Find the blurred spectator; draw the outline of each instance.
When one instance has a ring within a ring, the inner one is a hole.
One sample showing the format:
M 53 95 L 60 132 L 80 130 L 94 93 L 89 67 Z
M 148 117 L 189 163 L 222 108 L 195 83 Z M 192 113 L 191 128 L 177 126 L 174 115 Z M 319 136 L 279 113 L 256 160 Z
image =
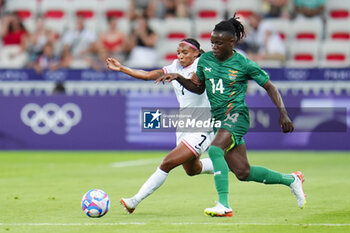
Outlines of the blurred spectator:
M 149 67 L 151 68 L 157 66 L 157 53 L 155 47 L 157 40 L 158 36 L 149 26 L 147 17 L 142 16 L 137 19 L 135 28 L 132 32 L 130 38 L 130 42 L 128 46 L 129 50 L 131 51 L 129 57 L 128 61 L 126 62 L 128 66 L 133 67 Z
M 29 43 L 28 47 L 29 55 L 29 65 L 30 67 L 32 63 L 35 63 L 39 55 L 42 54 L 44 47 L 47 43 L 51 43 L 54 45 L 58 37 L 58 36 L 54 31 L 50 30 L 45 27 L 44 18 L 40 17 L 38 17 L 36 21 L 35 28 L 35 29 L 29 38 Z
M 125 59 L 126 39 L 126 35 L 122 32 L 118 30 L 117 18 L 115 17 L 110 17 L 112 18 L 108 18 L 108 27 L 106 31 L 101 33 L 99 37 L 99 50 L 102 50 L 102 53 L 107 52 L 109 55 L 109 57 L 113 57 L 118 59 L 119 60 L 123 61 Z
M 4 10 L 4 8 L 6 1 L 4 0 L 0 0 L 0 16 L 1 16 Z
M 34 68 L 36 72 L 40 73 L 44 70 L 48 70 L 53 71 L 59 69 L 61 65 L 61 59 L 57 56 L 54 53 L 54 46 L 52 43 L 48 42 L 44 47 L 41 55 L 39 55 L 33 67 Z
M 279 35 L 267 21 L 262 20 L 262 16 L 256 13 L 254 13 L 248 17 L 249 24 L 246 31 L 247 35 L 245 42 L 247 45 L 247 56 L 251 59 L 257 62 L 264 61 L 264 60 L 284 62 L 286 53 L 286 49 L 284 43 Z
M 161 0 L 164 6 L 164 15 L 162 18 L 180 17 L 182 18 L 189 17 L 190 15 L 189 11 L 190 7 L 189 4 L 189 0 Z
M 263 10 L 265 14 L 264 17 L 269 18 L 289 18 L 289 7 L 288 0 L 263 0 Z
M 23 68 L 27 61 L 28 57 L 26 51 L 28 42 L 28 38 L 29 34 L 25 28 L 20 17 L 16 14 L 12 13 L 8 13 L 2 18 L 1 33 L 2 42 L 3 46 L 1 52 L 1 56 L 0 61 L 2 67 L 15 68 Z
M 84 17 L 78 16 L 76 20 L 76 25 L 75 29 L 67 31 L 63 36 L 62 43 L 63 41 L 63 55 L 62 53 L 63 65 L 64 67 L 79 68 L 88 68 L 87 61 L 88 55 L 93 52 L 96 52 L 97 47 L 96 44 L 96 37 L 95 33 L 84 27 Z
M 155 16 L 155 6 L 156 8 L 155 0 L 130 0 L 129 19 L 132 21 L 136 20 L 139 17 L 143 15 L 144 15 L 148 18 L 154 18 Z
M 92 54 L 87 60 L 89 65 L 92 69 L 96 71 L 100 71 L 107 70 L 106 59 L 110 57 L 110 55 L 108 51 L 106 49 L 102 48 L 98 50 L 97 53 Z
M 297 18 L 300 17 L 304 17 L 309 18 L 314 17 L 318 17 L 322 19 L 325 8 L 325 0 L 294 0 L 295 8 L 295 15 Z
M 57 82 L 54 87 L 52 95 L 53 93 L 53 95 L 60 94 L 65 94 L 66 90 L 63 82 Z

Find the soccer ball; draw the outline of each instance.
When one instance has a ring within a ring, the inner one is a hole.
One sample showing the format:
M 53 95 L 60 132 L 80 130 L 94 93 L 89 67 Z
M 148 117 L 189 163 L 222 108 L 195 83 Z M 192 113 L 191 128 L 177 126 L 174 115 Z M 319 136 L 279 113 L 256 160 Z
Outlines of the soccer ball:
M 93 189 L 84 194 L 84 195 L 81 202 L 82 208 L 82 209 L 87 216 L 94 218 L 96 218 L 104 216 L 108 211 L 110 207 L 110 201 L 108 195 L 104 191 L 97 189 Z

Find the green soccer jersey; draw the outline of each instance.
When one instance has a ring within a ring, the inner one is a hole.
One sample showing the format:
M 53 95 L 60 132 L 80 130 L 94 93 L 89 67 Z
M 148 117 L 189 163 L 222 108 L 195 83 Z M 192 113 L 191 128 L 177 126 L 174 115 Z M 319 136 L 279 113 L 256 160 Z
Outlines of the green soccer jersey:
M 211 106 L 211 110 L 213 118 L 222 118 L 223 114 L 229 115 L 227 114 L 234 112 L 239 112 L 249 117 L 248 113 L 248 109 L 245 102 L 245 98 L 248 80 L 253 79 L 261 86 L 262 86 L 268 82 L 269 78 L 268 74 L 264 71 L 254 62 L 237 52 L 234 52 L 233 56 L 227 60 L 222 62 L 215 58 L 212 52 L 208 52 L 200 56 L 196 73 L 202 82 L 205 82 L 207 95 Z

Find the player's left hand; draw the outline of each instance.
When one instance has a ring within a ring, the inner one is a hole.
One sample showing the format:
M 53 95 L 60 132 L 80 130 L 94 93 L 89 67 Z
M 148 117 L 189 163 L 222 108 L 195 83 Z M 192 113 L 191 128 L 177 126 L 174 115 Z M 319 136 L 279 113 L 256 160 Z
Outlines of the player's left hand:
M 294 131 L 294 127 L 292 122 L 288 116 L 289 115 L 283 114 L 280 115 L 279 123 L 283 133 L 290 133 Z
M 166 81 L 169 82 L 170 82 L 177 79 L 178 75 L 177 77 L 177 74 L 173 73 L 169 73 L 162 75 L 162 76 L 157 79 L 156 79 L 155 83 L 158 84 L 159 84 L 161 81 L 164 85 Z

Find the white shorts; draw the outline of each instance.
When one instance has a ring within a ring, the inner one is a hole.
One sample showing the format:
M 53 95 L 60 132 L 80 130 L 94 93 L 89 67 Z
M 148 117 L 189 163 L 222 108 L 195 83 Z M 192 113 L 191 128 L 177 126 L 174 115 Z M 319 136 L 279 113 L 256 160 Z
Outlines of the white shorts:
M 177 145 L 178 145 L 182 142 L 183 144 L 193 152 L 196 157 L 200 156 L 201 154 L 207 150 L 211 143 L 214 138 L 214 133 L 212 132 L 198 132 L 194 133 L 184 132 L 178 132 L 176 133 L 177 141 Z

